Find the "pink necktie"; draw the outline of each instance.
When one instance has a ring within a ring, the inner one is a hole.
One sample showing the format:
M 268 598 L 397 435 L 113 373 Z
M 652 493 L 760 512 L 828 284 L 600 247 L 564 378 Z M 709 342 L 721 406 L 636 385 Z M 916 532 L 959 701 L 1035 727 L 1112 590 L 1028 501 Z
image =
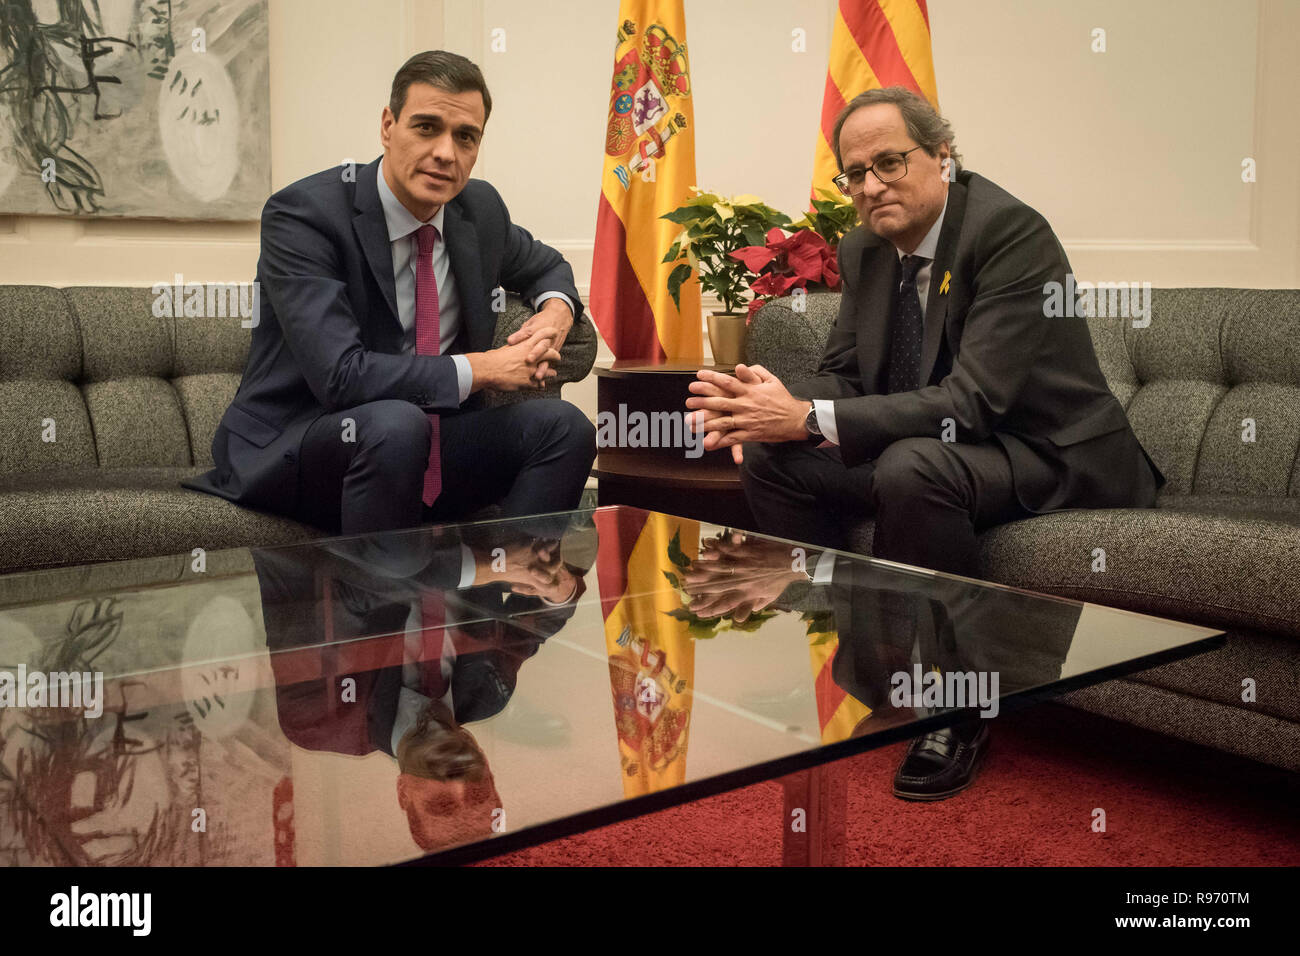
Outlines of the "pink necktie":
M 439 233 L 434 225 L 422 225 L 417 232 L 418 251 L 416 274 L 415 346 L 417 355 L 440 355 L 440 338 L 438 292 L 432 261 L 432 252 Z M 431 413 L 428 416 L 432 429 L 431 443 L 427 467 L 424 477 L 422 501 L 431 507 L 439 494 L 441 487 L 439 415 Z
M 445 634 L 445 605 L 443 592 L 425 591 L 421 594 L 422 649 L 419 669 L 421 694 L 437 701 L 446 695 L 448 684 L 442 673 L 442 657 Z

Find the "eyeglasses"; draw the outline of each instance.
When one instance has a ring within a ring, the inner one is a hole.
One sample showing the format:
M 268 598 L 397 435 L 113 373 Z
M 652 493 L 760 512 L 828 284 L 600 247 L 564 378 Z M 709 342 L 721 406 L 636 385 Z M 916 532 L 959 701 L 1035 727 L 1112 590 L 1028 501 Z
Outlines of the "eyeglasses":
M 883 185 L 897 181 L 906 176 L 908 168 L 907 155 L 922 147 L 918 146 L 906 151 L 882 155 L 872 166 L 862 169 L 853 169 L 834 177 L 833 181 L 844 195 L 851 196 L 863 189 L 867 173 L 872 173 Z

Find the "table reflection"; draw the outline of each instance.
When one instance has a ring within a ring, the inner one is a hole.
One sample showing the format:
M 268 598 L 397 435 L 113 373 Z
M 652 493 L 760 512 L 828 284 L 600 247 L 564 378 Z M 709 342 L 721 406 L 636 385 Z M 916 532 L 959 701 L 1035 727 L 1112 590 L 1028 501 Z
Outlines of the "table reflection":
M 381 751 L 396 761 L 396 796 L 417 846 L 428 852 L 500 831 L 505 813 L 485 754 L 467 725 L 495 716 L 509 704 L 525 662 L 570 619 L 585 589 L 583 558 L 595 550 L 577 538 L 568 518 L 527 525 L 510 523 L 435 529 L 422 534 L 397 533 L 326 542 L 316 547 L 254 553 L 275 686 L 280 729 L 291 742 L 307 750 L 361 756 Z M 378 635 L 392 635 L 388 640 L 351 643 Z

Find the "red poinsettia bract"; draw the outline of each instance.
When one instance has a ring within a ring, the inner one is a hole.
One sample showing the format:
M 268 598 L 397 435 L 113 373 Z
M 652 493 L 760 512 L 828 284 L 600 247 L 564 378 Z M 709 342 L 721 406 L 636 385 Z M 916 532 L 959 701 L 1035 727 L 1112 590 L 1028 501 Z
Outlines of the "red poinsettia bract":
M 786 237 L 782 229 L 774 228 L 767 232 L 767 245 L 744 247 L 728 254 L 759 275 L 749 284 L 754 297 L 749 305 L 747 322 L 757 310 L 770 299 L 786 295 L 796 288 L 808 289 L 812 285 L 819 285 L 833 291 L 839 288 L 840 280 L 835 252 L 821 235 L 811 229 L 801 229 Z

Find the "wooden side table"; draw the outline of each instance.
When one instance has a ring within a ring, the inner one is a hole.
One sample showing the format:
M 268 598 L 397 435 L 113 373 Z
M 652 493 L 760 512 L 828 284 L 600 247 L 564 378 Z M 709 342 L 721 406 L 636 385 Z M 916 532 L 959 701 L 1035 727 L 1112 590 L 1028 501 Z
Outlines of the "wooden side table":
M 751 530 L 757 528 L 741 488 L 738 469 L 728 449 L 705 453 L 692 459 L 684 447 L 609 447 L 599 448 L 593 473 L 598 479 L 598 504 L 623 504 Z M 668 412 L 680 419 L 686 414 L 685 401 L 690 395 L 688 386 L 701 366 L 724 372 L 734 372 L 734 366 L 703 366 L 698 363 L 671 362 L 655 364 L 632 360 L 618 360 L 609 365 L 596 365 L 598 425 L 608 411 L 619 421 L 620 406 L 625 406 L 627 416 L 640 411 L 648 417 L 655 412 Z

